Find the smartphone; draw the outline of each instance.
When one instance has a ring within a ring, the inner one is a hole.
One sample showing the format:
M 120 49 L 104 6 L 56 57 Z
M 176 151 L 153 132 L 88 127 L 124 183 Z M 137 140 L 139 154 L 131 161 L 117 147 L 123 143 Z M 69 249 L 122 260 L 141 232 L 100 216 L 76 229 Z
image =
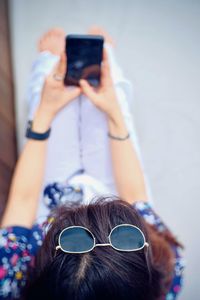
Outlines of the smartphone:
M 79 86 L 79 79 L 86 79 L 92 86 L 97 87 L 100 83 L 101 69 L 101 65 L 103 54 L 103 46 L 104 40 L 103 36 L 97 35 L 83 35 L 71 34 L 66 37 L 66 47 L 67 65 L 67 69 L 64 80 L 65 85 L 74 85 Z

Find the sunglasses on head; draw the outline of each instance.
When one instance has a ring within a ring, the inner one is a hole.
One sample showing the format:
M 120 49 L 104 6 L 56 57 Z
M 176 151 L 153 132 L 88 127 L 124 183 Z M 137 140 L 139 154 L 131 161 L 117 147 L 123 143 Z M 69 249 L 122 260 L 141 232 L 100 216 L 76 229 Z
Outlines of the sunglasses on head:
M 109 234 L 108 239 L 109 243 L 100 244 L 96 243 L 96 239 L 90 230 L 84 227 L 80 226 L 71 226 L 66 228 L 62 230 L 59 236 L 58 243 L 56 250 L 61 250 L 66 253 L 75 253 L 73 254 L 86 253 L 92 251 L 96 247 L 101 247 L 110 246 L 114 249 L 118 251 L 123 251 L 128 252 L 137 251 L 149 246 L 145 239 L 143 232 L 137 227 L 133 225 L 129 224 L 121 224 L 114 227 Z

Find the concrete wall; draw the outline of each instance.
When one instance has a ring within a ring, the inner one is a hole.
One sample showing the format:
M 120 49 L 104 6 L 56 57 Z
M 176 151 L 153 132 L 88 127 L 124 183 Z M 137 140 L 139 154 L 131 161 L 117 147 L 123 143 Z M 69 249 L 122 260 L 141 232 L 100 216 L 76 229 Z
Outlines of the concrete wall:
M 199 275 L 200 271 L 199 248 L 200 244 L 198 230 L 200 226 L 199 210 L 200 192 L 199 176 L 200 166 L 200 141 L 199 132 L 200 126 L 199 107 L 200 86 L 199 82 L 200 74 L 200 17 L 200 1 L 173 0 L 151 0 L 100 1 L 94 0 L 83 1 L 79 0 L 40 1 L 36 0 L 11 0 L 10 5 L 11 11 L 12 43 L 13 59 L 15 74 L 19 146 L 21 148 L 26 113 L 25 94 L 25 88 L 31 63 L 36 53 L 36 42 L 39 36 L 47 29 L 56 25 L 65 28 L 66 32 L 77 32 L 84 33 L 90 24 L 98 24 L 104 26 L 113 35 L 117 42 L 117 55 L 127 75 L 134 84 L 135 92 L 135 98 L 133 102 L 133 114 L 138 132 L 145 164 L 150 180 L 156 204 L 158 211 L 168 223 L 186 247 L 186 256 L 187 266 L 184 291 L 179 299 L 186 300 L 198 300 L 200 294 Z

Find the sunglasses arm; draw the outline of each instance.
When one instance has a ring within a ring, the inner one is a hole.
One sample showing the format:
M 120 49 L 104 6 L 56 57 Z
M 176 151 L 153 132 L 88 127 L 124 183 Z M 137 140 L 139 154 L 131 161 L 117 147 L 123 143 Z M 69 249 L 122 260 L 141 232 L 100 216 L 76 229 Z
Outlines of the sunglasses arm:
M 59 246 L 56 246 L 55 250 L 56 248 L 56 251 L 62 248 L 58 245 Z

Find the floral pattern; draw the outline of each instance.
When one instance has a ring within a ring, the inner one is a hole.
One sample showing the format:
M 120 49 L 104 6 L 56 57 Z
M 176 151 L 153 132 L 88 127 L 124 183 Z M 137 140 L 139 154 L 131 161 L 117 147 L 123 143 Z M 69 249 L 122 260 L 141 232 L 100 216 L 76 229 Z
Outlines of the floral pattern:
M 174 276 L 170 290 L 165 299 L 166 300 L 172 300 L 176 299 L 180 291 L 182 286 L 183 276 L 183 271 L 185 266 L 185 262 L 182 255 L 182 250 L 179 246 L 174 246 L 172 249 L 174 253 L 175 258 L 174 269 Z M 152 207 L 149 203 L 137 202 L 134 206 L 140 214 L 141 215 L 142 215 L 146 222 L 150 224 L 155 226 L 159 232 L 165 231 L 169 231 L 169 228 L 165 225 L 161 219 L 154 211 Z
M 26 272 L 29 267 L 34 267 L 34 259 L 36 255 L 37 251 L 42 244 L 43 236 L 43 232 L 41 226 L 37 225 L 30 229 L 18 226 L 0 229 L 0 299 L 12 299 L 19 298 L 21 289 L 25 286 L 26 282 Z
M 65 203 L 75 203 L 77 204 L 82 202 L 83 200 L 83 189 L 79 187 L 75 187 L 71 185 L 67 184 L 59 183 L 54 182 L 54 183 L 47 185 L 44 190 L 43 195 L 44 202 L 47 207 L 51 209 L 52 209 Z

